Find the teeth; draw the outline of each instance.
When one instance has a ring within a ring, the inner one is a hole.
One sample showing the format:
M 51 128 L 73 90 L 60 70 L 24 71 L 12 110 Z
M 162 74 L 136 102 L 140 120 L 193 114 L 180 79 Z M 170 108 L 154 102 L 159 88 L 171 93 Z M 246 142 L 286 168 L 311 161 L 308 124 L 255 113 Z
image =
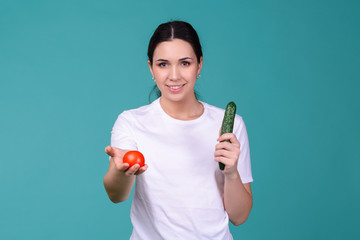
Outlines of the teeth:
M 184 85 L 179 85 L 181 86 L 169 86 L 170 88 L 175 90 L 180 88 Z

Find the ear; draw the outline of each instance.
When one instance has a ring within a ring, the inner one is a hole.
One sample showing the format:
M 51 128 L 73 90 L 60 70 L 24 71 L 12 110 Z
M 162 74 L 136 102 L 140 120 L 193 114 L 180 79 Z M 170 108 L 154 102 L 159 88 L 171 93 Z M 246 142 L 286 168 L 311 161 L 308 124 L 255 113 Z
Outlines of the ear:
M 149 68 L 150 71 L 152 76 L 154 77 L 152 66 L 151 62 L 149 61 L 151 60 L 148 60 L 148 64 Z
M 198 65 L 199 65 L 198 71 L 197 74 L 200 74 L 202 68 L 203 58 L 201 55 L 200 60 L 200 61 Z

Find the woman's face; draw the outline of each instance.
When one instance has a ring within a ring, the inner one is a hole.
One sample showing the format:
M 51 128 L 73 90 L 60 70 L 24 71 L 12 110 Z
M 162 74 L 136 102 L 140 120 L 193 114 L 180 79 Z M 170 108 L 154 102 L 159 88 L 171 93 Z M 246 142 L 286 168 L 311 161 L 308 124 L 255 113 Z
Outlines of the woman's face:
M 199 63 L 197 60 L 196 55 L 191 45 L 186 41 L 179 39 L 174 39 L 174 40 L 162 42 L 157 45 L 154 51 L 153 58 L 153 65 L 148 61 L 151 73 L 155 79 L 157 86 L 161 92 L 161 94 L 166 100 L 175 101 L 179 101 L 195 99 L 194 88 L 196 82 L 197 76 L 200 72 L 202 67 L 202 56 Z

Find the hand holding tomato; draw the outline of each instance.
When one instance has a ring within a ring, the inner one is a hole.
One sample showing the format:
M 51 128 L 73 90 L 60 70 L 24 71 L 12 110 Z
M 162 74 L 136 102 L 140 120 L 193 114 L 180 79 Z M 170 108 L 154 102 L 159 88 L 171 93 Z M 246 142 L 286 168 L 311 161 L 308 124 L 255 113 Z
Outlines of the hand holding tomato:
M 141 174 L 146 171 L 147 167 L 148 167 L 144 162 L 144 158 L 142 154 L 140 152 L 136 151 L 129 151 L 109 146 L 105 147 L 105 151 L 112 159 L 114 163 L 116 169 L 121 172 L 128 176 Z M 139 163 L 138 161 L 137 163 L 138 159 L 139 157 Z M 136 153 L 131 153 L 131 152 L 135 152 Z M 126 157 L 124 156 L 127 155 Z M 130 161 L 132 160 L 133 162 Z
M 130 167 L 131 167 L 136 164 L 139 164 L 141 168 L 142 167 L 145 165 L 145 161 L 144 157 L 142 153 L 138 151 L 128 151 L 123 157 L 123 163 L 128 163 Z

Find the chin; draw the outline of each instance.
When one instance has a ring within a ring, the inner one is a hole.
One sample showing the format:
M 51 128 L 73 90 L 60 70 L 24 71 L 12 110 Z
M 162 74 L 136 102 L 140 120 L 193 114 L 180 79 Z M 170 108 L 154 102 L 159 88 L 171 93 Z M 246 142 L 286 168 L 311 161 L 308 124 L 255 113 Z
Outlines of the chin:
M 164 96 L 162 95 L 166 100 L 174 102 L 180 102 L 184 100 L 184 97 L 182 96 Z
M 167 94 L 163 95 L 162 93 L 162 97 L 166 99 L 168 101 L 176 102 L 180 102 L 185 100 L 189 97 L 182 93 L 180 94 Z
M 191 93 L 187 91 L 183 91 L 176 93 L 170 92 L 165 89 L 165 94 L 162 92 L 161 96 L 167 100 L 167 101 L 176 102 L 181 102 L 192 98 Z M 182 89 L 185 90 L 187 89 Z

